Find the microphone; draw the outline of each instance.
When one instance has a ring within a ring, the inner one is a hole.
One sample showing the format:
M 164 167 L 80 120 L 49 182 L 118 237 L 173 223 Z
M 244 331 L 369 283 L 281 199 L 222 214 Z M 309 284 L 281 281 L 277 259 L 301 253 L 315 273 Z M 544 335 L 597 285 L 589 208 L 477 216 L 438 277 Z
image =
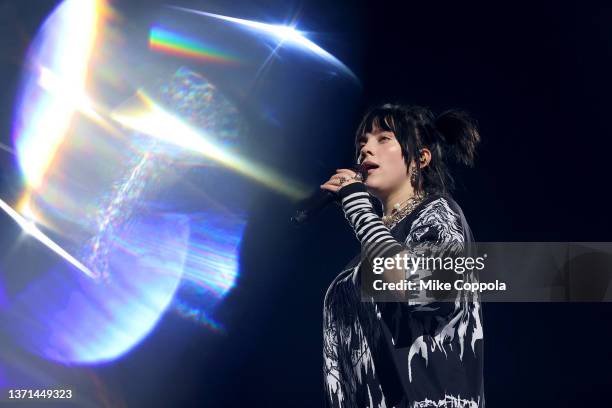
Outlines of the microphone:
M 302 209 L 297 210 L 295 214 L 291 219 L 292 222 L 297 225 L 301 225 L 309 221 L 318 214 L 331 203 L 337 201 L 338 197 L 337 193 L 334 193 L 328 190 L 319 190 L 312 194 L 306 201 Z M 366 166 L 358 165 L 353 167 L 356 172 L 360 173 L 362 177 L 362 181 L 365 181 L 368 175 Z

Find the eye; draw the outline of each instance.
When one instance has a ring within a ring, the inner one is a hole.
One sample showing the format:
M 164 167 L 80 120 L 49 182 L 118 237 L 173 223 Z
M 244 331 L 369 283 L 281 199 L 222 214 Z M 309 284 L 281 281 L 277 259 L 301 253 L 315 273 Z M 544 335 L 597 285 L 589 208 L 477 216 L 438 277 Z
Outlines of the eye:
M 387 136 L 381 136 L 379 139 L 379 141 L 380 143 L 385 142 L 389 140 L 391 140 L 391 138 Z

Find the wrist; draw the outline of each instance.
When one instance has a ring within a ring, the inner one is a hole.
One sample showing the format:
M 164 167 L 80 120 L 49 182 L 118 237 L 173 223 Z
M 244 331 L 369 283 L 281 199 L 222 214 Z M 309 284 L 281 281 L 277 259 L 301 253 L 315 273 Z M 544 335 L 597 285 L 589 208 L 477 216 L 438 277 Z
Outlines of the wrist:
M 363 182 L 355 182 L 348 184 L 339 189 L 337 193 L 341 199 L 343 199 L 354 193 L 363 192 L 363 193 L 367 193 L 367 188 Z
M 366 221 L 366 218 L 362 217 L 362 215 L 369 214 L 375 214 L 374 208 L 372 204 L 370 196 L 365 185 L 361 181 L 344 186 L 337 192 L 340 197 L 340 201 L 345 217 L 349 222 L 356 232 L 361 224 Z

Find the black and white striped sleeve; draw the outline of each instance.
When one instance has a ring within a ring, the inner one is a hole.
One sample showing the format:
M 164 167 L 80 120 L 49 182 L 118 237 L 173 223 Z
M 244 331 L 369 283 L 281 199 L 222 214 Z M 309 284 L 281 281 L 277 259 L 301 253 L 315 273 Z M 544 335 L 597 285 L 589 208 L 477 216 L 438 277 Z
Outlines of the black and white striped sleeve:
M 377 215 L 371 202 L 366 186 L 362 183 L 352 183 L 340 189 L 338 193 L 341 199 L 341 203 L 346 219 L 348 220 L 361 244 L 367 258 L 371 260 L 380 257 L 385 258 L 392 257 L 401 252 L 405 249 L 391 234 L 389 229 L 384 225 L 379 215 Z

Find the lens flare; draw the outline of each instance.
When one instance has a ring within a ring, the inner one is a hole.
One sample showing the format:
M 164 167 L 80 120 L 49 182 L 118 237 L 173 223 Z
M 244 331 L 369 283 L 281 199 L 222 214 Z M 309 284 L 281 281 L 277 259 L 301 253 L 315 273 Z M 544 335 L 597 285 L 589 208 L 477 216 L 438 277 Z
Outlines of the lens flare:
M 28 59 L 34 69 L 40 70 L 42 64 L 48 64 L 51 71 L 59 73 L 60 82 L 71 83 L 73 89 L 84 90 L 88 74 L 88 64 L 98 37 L 98 31 L 104 16 L 105 2 L 101 0 L 67 0 L 47 19 L 32 46 Z M 41 87 L 38 81 L 30 81 L 25 87 L 16 119 L 15 134 L 16 145 L 20 164 L 29 185 L 35 189 L 41 185 L 45 172 L 52 162 L 59 147 L 70 125 L 75 110 L 74 104 L 66 103 L 66 99 L 57 93 L 47 93 Z M 30 105 L 33 99 L 39 100 L 38 104 Z M 41 78 L 43 82 L 45 78 L 43 69 Z
M 223 149 L 231 149 L 240 145 L 248 135 L 244 121 L 237 109 L 213 83 L 203 76 L 186 67 L 180 67 L 172 76 L 169 81 L 162 82 L 158 91 L 154 93 L 154 99 L 158 99 L 161 104 L 169 109 L 176 115 L 185 120 L 189 125 L 210 135 Z M 214 165 L 214 161 L 210 160 L 209 164 Z
M 196 153 L 213 160 L 239 173 L 255 180 L 294 199 L 302 199 L 308 194 L 306 189 L 269 168 L 222 148 L 213 142 L 211 136 L 198 131 L 180 119 L 165 110 L 154 101 L 143 91 L 139 91 L 133 98 L 111 114 L 112 119 L 129 129 L 136 131 Z
M 0 208 L 12 218 L 26 233 L 42 243 L 82 272 L 91 278 L 96 278 L 97 275 L 71 255 L 46 235 L 36 226 L 34 222 L 27 220 L 6 203 L 0 199 Z
M 190 246 L 183 271 L 183 281 L 175 297 L 173 305 L 175 311 L 183 317 L 215 331 L 223 331 L 223 326 L 212 317 L 214 311 L 224 297 L 235 285 L 238 277 L 239 265 L 239 248 L 244 229 L 246 225 L 246 217 L 239 214 L 232 215 L 227 213 L 210 209 L 209 211 L 190 215 L 191 221 L 191 235 Z
M 52 12 L 35 38 L 28 53 L 24 75 L 14 129 L 17 158 L 27 184 L 17 212 L 3 202 L 0 206 L 27 233 L 3 259 L 8 287 L 15 287 L 14 282 L 26 281 L 16 293 L 7 293 L 6 310 L 0 317 L 1 336 L 12 340 L 26 351 L 62 363 L 94 363 L 117 359 L 132 349 L 150 333 L 169 306 L 181 281 L 184 264 L 189 250 L 190 219 L 183 214 L 155 211 L 146 201 L 160 191 L 159 176 L 170 167 L 162 157 L 134 148 L 130 133 L 125 133 L 107 117 L 108 109 L 103 108 L 90 96 L 89 79 L 99 78 L 99 69 L 110 64 L 99 50 L 113 51 L 113 41 L 101 37 L 106 12 L 104 2 L 91 0 L 65 0 Z M 101 92 L 95 97 L 112 101 L 118 98 L 110 92 Z M 53 241 L 37 227 L 45 227 L 53 232 Z
M 204 44 L 197 40 L 161 27 L 153 27 L 150 32 L 149 41 L 149 46 L 152 50 L 165 53 L 176 56 L 195 59 L 200 61 L 225 64 L 234 64 L 238 63 L 238 59 Z
M 188 8 L 175 6 L 168 6 L 171 8 L 182 11 L 232 23 L 238 26 L 251 30 L 255 33 L 276 40 L 276 47 L 295 47 L 299 49 L 307 51 L 312 54 L 336 67 L 353 79 L 358 82 L 356 75 L 343 63 L 333 55 L 310 40 L 301 32 L 290 26 L 269 24 L 255 21 L 206 12 Z
M 215 331 L 223 331 L 223 324 L 214 320 L 216 308 L 239 281 L 241 240 L 245 229 L 254 186 L 263 186 L 292 199 L 303 199 L 310 190 L 261 159 L 255 160 L 244 146 L 261 147 L 261 152 L 279 150 L 266 148 L 291 124 L 283 121 L 306 104 L 293 97 L 309 84 L 294 80 L 310 69 L 283 61 L 281 75 L 265 79 L 258 63 L 269 57 L 270 42 L 277 48 L 293 47 L 297 52 L 288 53 L 300 64 L 304 61 L 335 75 L 339 72 L 355 77 L 345 65 L 292 27 L 277 26 L 186 9 L 176 12 L 165 7 L 152 19 L 148 9 L 141 18 L 121 19 L 104 0 L 63 0 L 47 19 L 29 48 L 13 126 L 14 149 L 25 186 L 16 209 L 0 200 L 0 209 L 11 217 L 16 235 L 21 237 L 0 264 L 3 272 L 0 295 L 0 337 L 13 341 L 21 353 L 67 364 L 91 364 L 118 359 L 134 348 L 153 330 L 166 311 L 171 311 Z M 278 113 L 277 129 L 260 123 L 262 106 Z M 267 133 L 256 140 L 245 131 L 246 118 L 256 119 L 248 124 Z M 201 30 L 201 14 L 209 20 L 207 26 L 224 29 Z M 0 145 L 1 150 L 11 153 L 11 146 Z
M 118 245 L 112 247 L 108 255 L 113 273 L 110 279 L 104 280 L 83 279 L 68 272 L 63 264 L 57 264 L 9 300 L 9 306 L 4 318 L 11 322 L 10 332 L 2 334 L 13 338 L 24 348 L 48 359 L 64 363 L 97 363 L 116 359 L 137 345 L 155 326 L 164 311 L 170 304 L 181 279 L 180 273 L 184 264 L 189 236 L 189 219 L 183 215 L 161 214 L 134 217 L 129 227 L 124 230 Z M 28 265 L 19 250 L 13 254 L 15 265 Z M 30 266 L 27 270 L 30 274 L 34 268 Z
M 102 127 L 111 134 L 118 135 L 116 128 L 114 128 L 112 123 L 105 118 L 107 109 L 105 109 L 94 102 L 86 93 L 84 89 L 78 87 L 71 81 L 63 80 L 46 67 L 40 66 L 39 84 L 41 89 L 56 98 L 57 102 L 71 108 L 73 112 L 79 112 L 95 123 Z
M 238 268 L 238 251 L 245 224 L 244 217 L 237 216 L 232 218 L 222 213 L 210 212 L 192 216 L 192 243 L 183 273 L 184 279 L 194 283 L 218 299 L 222 298 L 234 285 L 236 281 Z

